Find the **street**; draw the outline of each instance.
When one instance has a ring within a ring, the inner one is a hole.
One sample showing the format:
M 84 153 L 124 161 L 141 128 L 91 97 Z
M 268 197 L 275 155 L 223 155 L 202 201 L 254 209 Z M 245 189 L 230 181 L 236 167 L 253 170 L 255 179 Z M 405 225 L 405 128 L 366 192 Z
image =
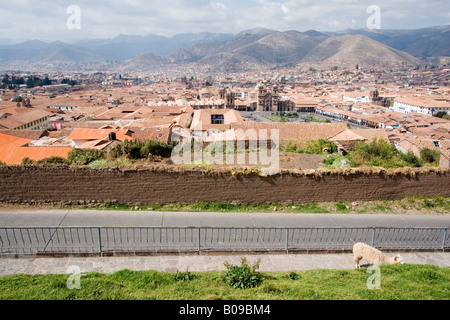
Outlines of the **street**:
M 184 212 L 127 211 L 79 210 L 27 210 L 23 209 L 11 211 L 3 208 L 0 212 L 0 226 L 5 227 L 44 226 L 48 227 L 65 226 L 94 226 L 163 227 L 296 227 L 397 227 L 401 228 L 420 227 L 433 227 L 450 228 L 450 215 L 413 215 L 391 214 L 291 214 L 269 213 L 244 213 Z

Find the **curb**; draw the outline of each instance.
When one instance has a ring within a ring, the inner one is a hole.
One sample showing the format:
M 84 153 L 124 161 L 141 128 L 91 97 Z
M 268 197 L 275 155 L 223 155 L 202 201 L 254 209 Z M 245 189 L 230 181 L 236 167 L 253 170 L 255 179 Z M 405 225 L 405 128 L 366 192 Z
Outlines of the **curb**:
M 114 251 L 98 253 L 78 253 L 56 252 L 44 252 L 19 254 L 15 253 L 0 253 L 0 259 L 19 259 L 42 258 L 68 258 L 75 257 L 79 258 L 84 257 L 118 257 L 173 256 L 198 256 L 243 255 L 286 255 L 333 254 L 352 254 L 352 249 L 329 249 L 325 250 L 317 249 L 310 249 L 274 250 L 265 249 L 267 250 L 231 250 L 222 251 L 214 250 L 210 251 L 206 250 L 200 251 L 166 251 L 162 250 L 158 251 Z M 450 248 L 443 249 L 381 249 L 387 253 L 446 253 L 450 252 Z

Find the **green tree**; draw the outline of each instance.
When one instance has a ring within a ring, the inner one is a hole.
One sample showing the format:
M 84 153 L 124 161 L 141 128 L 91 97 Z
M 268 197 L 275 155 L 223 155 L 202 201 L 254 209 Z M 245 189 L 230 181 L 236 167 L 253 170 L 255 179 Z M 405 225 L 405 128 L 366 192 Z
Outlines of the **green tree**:
M 413 167 L 421 167 L 422 165 L 422 161 L 411 151 L 409 151 L 405 154 L 401 153 L 401 159 Z
M 70 165 L 86 165 L 92 162 L 103 158 L 104 156 L 102 151 L 101 150 L 91 149 L 84 150 L 80 149 L 73 149 L 68 153 L 68 157 L 67 162 Z
M 421 159 L 424 163 L 439 165 L 440 161 L 440 152 L 436 150 L 432 150 L 427 148 L 424 148 L 420 151 Z
M 42 85 L 51 85 L 51 82 L 48 77 L 45 77 L 42 82 Z

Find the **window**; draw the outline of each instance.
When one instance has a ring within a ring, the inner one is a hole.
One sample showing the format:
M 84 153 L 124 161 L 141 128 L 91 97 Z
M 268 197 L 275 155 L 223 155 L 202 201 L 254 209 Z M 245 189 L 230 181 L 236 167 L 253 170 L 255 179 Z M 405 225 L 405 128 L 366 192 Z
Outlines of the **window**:
M 211 115 L 211 124 L 223 124 L 225 123 L 224 116 L 225 115 Z
M 441 148 L 441 145 L 439 141 L 434 141 L 434 143 L 435 147 L 440 148 Z

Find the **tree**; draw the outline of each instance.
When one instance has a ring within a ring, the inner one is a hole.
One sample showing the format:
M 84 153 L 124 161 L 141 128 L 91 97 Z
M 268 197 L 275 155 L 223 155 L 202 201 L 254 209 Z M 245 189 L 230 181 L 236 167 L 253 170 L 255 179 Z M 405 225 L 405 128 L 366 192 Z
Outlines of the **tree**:
M 7 74 L 5 74 L 2 80 L 2 83 L 7 84 L 9 84 L 9 75 Z
M 424 148 L 420 151 L 421 159 L 424 163 L 433 164 L 439 164 L 440 160 L 440 152 L 436 150 L 432 150 L 427 148 Z
M 445 115 L 449 115 L 444 111 L 439 111 L 441 112 L 437 112 L 434 116 L 440 118 L 444 118 Z
M 72 86 L 76 85 L 77 83 L 77 81 L 68 79 L 66 78 L 65 78 L 60 82 L 63 84 L 68 84 Z

